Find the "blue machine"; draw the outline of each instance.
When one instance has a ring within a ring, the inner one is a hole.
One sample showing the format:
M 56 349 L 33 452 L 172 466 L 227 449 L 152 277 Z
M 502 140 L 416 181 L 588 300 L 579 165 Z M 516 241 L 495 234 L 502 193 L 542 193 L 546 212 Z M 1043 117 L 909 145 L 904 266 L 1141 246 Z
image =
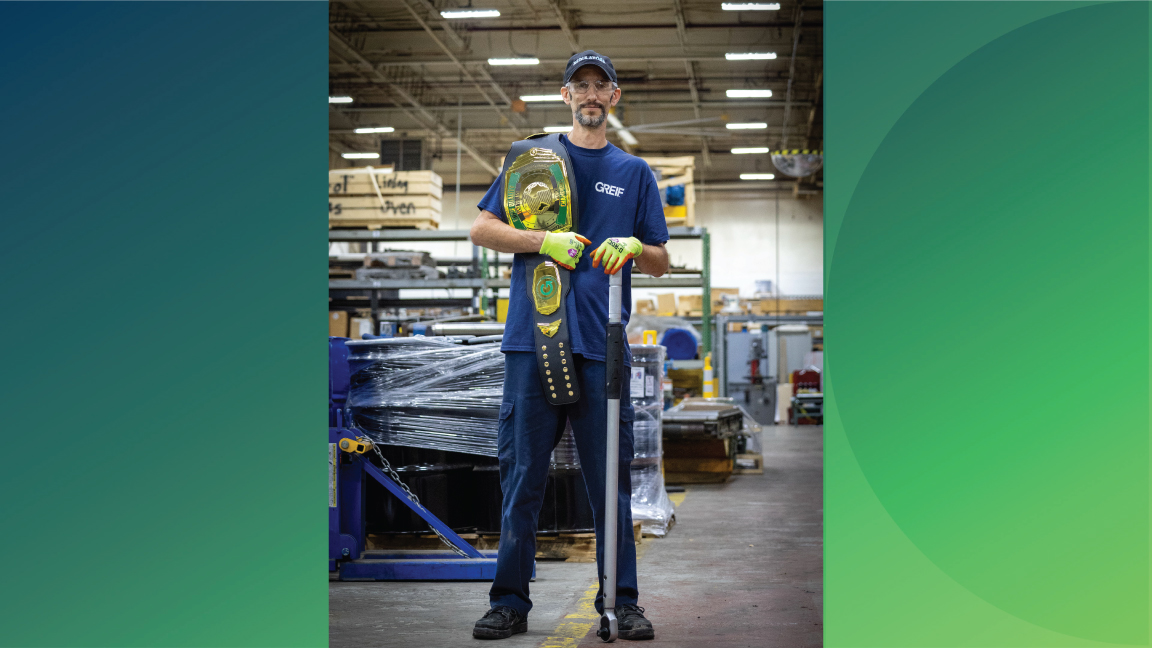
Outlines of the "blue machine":
M 479 552 L 429 511 L 407 497 L 402 486 L 369 460 L 355 430 L 345 427 L 344 409 L 349 393 L 351 376 L 348 361 L 347 338 L 329 337 L 330 380 L 329 425 L 329 571 L 338 571 L 340 580 L 372 581 L 395 580 L 494 580 L 496 566 L 496 552 Z M 459 549 L 460 553 L 452 551 L 365 551 L 365 478 L 373 478 Z

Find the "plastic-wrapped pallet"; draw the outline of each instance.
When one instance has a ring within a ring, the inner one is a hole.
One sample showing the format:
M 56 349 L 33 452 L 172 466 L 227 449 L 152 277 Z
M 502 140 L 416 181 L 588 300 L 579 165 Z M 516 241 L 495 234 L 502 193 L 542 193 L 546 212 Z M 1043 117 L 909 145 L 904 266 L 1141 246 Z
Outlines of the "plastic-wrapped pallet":
M 497 343 L 468 345 L 446 338 L 408 337 L 348 342 L 351 383 L 347 406 L 352 424 L 378 443 L 492 456 L 497 456 L 498 414 L 503 395 L 504 358 Z
M 631 506 L 633 519 L 641 522 L 642 531 L 659 537 L 666 534 L 674 518 L 674 507 L 667 495 L 661 468 L 662 448 L 662 424 L 663 402 L 662 384 L 664 376 L 665 348 L 659 345 L 632 344 L 632 364 L 630 385 L 631 401 L 635 411 L 635 421 L 633 426 L 634 456 L 631 466 L 632 493 Z

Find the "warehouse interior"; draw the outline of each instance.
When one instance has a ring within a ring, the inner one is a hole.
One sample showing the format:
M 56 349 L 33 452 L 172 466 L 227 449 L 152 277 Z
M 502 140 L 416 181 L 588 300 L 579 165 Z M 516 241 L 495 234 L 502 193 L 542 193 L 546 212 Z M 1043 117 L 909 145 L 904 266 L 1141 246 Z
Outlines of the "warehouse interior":
M 495 447 L 503 368 L 499 344 L 508 304 L 512 256 L 473 246 L 468 236 L 481 198 L 496 179 L 512 142 L 537 133 L 570 130 L 573 112 L 557 98 L 568 57 L 589 49 L 612 58 L 622 96 L 608 120 L 608 142 L 647 162 L 658 184 L 669 231 L 670 273 L 654 278 L 633 269 L 626 335 L 631 348 L 636 451 L 631 470 L 640 600 L 662 646 L 805 646 L 822 644 L 823 199 L 822 2 L 726 3 L 719 0 L 363 0 L 331 2 L 329 75 L 330 645 L 461 645 L 484 610 L 500 533 L 500 492 Z M 536 646 L 597 645 L 595 540 L 577 456 L 569 433 L 556 446 L 540 523 L 529 632 L 509 640 Z

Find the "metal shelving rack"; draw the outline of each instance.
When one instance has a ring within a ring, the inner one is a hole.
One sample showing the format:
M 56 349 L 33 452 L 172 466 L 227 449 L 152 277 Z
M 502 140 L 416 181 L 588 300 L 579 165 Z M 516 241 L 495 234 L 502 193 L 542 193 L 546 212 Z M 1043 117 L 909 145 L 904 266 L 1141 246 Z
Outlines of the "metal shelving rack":
M 382 280 L 360 281 L 352 279 L 329 279 L 329 290 L 358 290 L 369 291 L 373 313 L 378 310 L 379 296 L 376 291 L 410 289 L 459 289 L 482 290 L 507 288 L 511 282 L 507 279 L 475 278 L 404 280 Z M 702 246 L 702 266 L 699 277 L 684 277 L 672 276 L 660 278 L 644 276 L 634 276 L 631 286 L 639 288 L 702 288 L 702 303 L 710 305 L 710 239 L 707 230 L 701 227 L 669 227 L 670 239 L 699 239 Z M 363 243 L 386 242 L 456 242 L 469 240 L 469 230 L 414 230 L 388 229 L 368 230 L 330 229 L 328 242 L 358 242 Z M 704 353 L 712 351 L 712 330 L 710 308 L 703 308 L 702 331 Z

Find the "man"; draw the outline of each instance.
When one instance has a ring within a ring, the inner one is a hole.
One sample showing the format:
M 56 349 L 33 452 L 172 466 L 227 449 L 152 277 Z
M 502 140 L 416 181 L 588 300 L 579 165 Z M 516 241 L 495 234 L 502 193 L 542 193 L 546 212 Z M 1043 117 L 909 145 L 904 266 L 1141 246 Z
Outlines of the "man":
M 567 232 L 523 230 L 511 227 L 503 201 L 504 171 L 477 206 L 482 209 L 470 231 L 472 243 L 500 252 L 515 253 L 506 328 L 502 344 L 506 365 L 498 438 L 503 506 L 497 573 L 490 591 L 490 611 L 474 625 L 474 638 L 499 639 L 528 630 L 529 584 L 535 557 L 535 534 L 549 468 L 550 454 L 564 431 L 566 420 L 571 422 L 595 522 L 598 570 L 601 586 L 595 608 L 602 613 L 604 560 L 617 560 L 616 612 L 620 639 L 652 639 L 655 632 L 637 602 L 636 560 L 630 508 L 633 410 L 630 404 L 627 380 L 621 380 L 617 557 L 603 556 L 606 443 L 605 355 L 610 273 L 623 272 L 622 319 L 626 324 L 631 301 L 629 277 L 633 261 L 642 272 L 658 277 L 668 271 L 669 261 L 664 244 L 669 238 L 656 182 L 647 164 L 606 141 L 606 121 L 608 111 L 622 96 L 611 59 L 588 50 L 569 59 L 560 94 L 573 111 L 573 131 L 559 140 L 571 161 L 569 176 L 578 196 L 576 230 Z M 565 393 L 578 401 L 558 406 L 550 372 L 560 367 L 569 376 L 564 351 L 547 362 L 538 360 L 536 343 L 556 339 L 539 337 L 535 327 L 548 332 L 548 325 L 534 315 L 540 308 L 536 293 L 529 297 L 530 264 L 543 257 L 541 268 L 554 263 L 570 270 L 561 298 L 575 380 L 577 387 Z M 582 258 L 585 246 L 596 246 L 589 258 Z M 625 365 L 631 364 L 626 345 Z

